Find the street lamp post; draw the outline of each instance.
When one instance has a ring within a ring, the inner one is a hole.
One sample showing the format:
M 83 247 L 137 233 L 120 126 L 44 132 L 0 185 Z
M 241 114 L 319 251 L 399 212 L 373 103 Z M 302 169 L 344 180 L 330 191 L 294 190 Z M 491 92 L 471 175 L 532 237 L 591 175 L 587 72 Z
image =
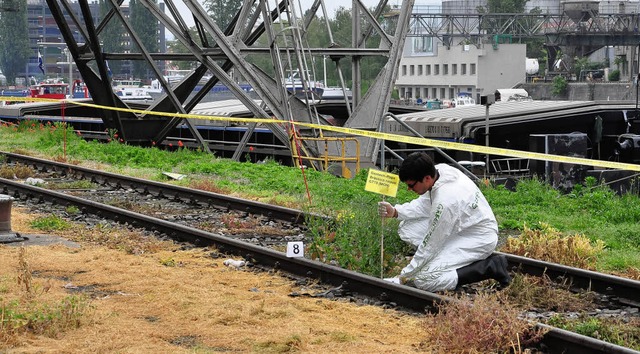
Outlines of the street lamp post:
M 69 88 L 68 95 L 71 99 L 73 96 L 72 88 L 73 80 L 73 70 L 72 66 L 74 63 L 72 59 L 71 52 L 67 49 L 69 48 L 64 48 L 63 50 L 63 54 L 64 54 L 66 58 L 66 62 L 58 62 L 55 64 L 61 65 L 68 64 L 69 76 L 69 84 L 68 82 Z
M 489 109 L 490 105 L 495 103 L 495 94 L 489 94 L 485 96 L 481 96 L 481 104 L 485 106 L 485 143 L 486 147 L 489 147 Z M 489 160 L 490 155 L 486 152 L 485 159 L 485 177 L 489 174 L 490 162 L 490 158 Z

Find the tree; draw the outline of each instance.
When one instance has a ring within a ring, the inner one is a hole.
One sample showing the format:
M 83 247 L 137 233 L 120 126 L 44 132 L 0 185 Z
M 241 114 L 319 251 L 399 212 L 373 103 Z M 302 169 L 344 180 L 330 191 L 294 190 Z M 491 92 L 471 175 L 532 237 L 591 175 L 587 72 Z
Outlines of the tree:
M 181 42 L 175 39 L 167 42 L 167 51 L 170 53 L 191 53 Z M 189 61 L 181 60 L 183 61 L 172 61 L 171 66 L 181 70 L 194 70 L 197 66 L 197 61 L 193 60 Z M 200 45 L 202 44 L 200 38 L 197 33 L 195 26 L 189 29 L 189 33 L 194 42 Z
M 138 36 L 143 46 L 151 53 L 158 52 L 159 48 L 158 39 L 158 21 L 145 7 L 135 0 L 130 0 L 130 12 L 129 19 L 134 31 Z M 132 73 L 134 77 L 141 78 L 147 78 L 151 76 L 149 65 L 144 61 L 134 61 Z
M 315 58 L 313 63 L 315 72 L 318 80 L 326 75 L 327 81 L 325 86 L 339 86 L 340 84 L 336 63 L 339 63 L 347 87 L 351 86 L 352 68 L 348 57 L 341 58 L 336 56 L 335 58 Z M 351 10 L 344 7 L 340 7 L 336 10 L 334 19 L 329 19 L 329 24 L 333 40 L 332 46 L 348 48 L 352 46 L 352 15 Z M 362 86 L 365 91 L 371 84 L 386 62 L 386 58 L 380 57 L 365 57 L 361 62 Z M 307 35 L 309 47 L 322 47 L 327 45 L 330 41 L 329 33 L 325 25 L 324 19 L 315 17 L 312 22 Z M 368 40 L 366 46 L 375 48 L 379 45 L 380 37 L 379 33 L 374 33 Z M 324 69 L 326 63 L 326 73 Z
M 487 0 L 487 6 L 478 6 L 477 9 L 478 13 L 485 14 L 497 14 L 506 13 L 517 14 L 524 13 L 527 0 Z M 505 18 L 505 19 L 488 20 L 483 22 L 483 29 L 489 31 L 489 33 L 499 33 L 500 29 L 504 27 L 509 20 Z
M 488 13 L 514 13 L 518 14 L 524 12 L 525 6 L 528 0 L 487 0 L 487 6 L 483 9 Z
M 204 0 L 204 7 L 207 12 L 211 17 L 219 28 L 223 31 L 225 30 L 240 8 L 242 4 L 242 0 Z
M 114 16 L 100 34 L 100 38 L 104 52 L 121 53 L 124 49 L 124 43 L 123 45 L 124 38 L 123 34 L 125 33 L 124 26 L 116 16 Z M 100 0 L 100 19 L 104 18 L 111 8 L 111 5 L 104 0 Z M 119 61 L 109 61 L 109 66 L 113 73 L 116 75 L 121 72 L 122 63 Z
M 27 6 L 26 1 L 17 1 L 18 11 L 12 12 L 4 12 L 0 13 L 0 67 L 7 79 L 7 83 L 14 83 L 19 74 L 26 71 L 25 63 L 28 63 L 29 58 L 36 55 L 30 47 L 28 35 L 27 14 Z

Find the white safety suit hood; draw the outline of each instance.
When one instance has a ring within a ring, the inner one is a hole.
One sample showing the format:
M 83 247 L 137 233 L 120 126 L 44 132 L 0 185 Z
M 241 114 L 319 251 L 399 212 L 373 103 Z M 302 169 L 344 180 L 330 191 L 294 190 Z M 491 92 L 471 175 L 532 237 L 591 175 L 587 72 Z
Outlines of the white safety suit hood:
M 498 229 L 495 217 L 487 201 L 475 183 L 456 168 L 443 164 L 436 165 L 439 176 L 432 189 L 411 202 L 395 206 L 400 222 L 398 233 L 403 240 L 418 248 L 411 262 L 401 271 L 400 278 L 413 283 L 416 287 L 429 291 L 439 291 L 455 289 L 458 279 L 456 270 L 479 260 L 487 258 L 495 249 L 498 239 L 497 235 Z

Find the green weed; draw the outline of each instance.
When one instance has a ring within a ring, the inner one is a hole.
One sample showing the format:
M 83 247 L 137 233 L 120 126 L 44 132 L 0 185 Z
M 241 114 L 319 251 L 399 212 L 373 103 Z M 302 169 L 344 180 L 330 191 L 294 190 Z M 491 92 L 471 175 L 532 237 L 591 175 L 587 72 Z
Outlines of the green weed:
M 64 230 L 70 227 L 69 223 L 63 219 L 55 215 L 50 215 L 48 216 L 40 217 L 36 219 L 31 222 L 31 226 L 38 229 L 45 231 L 51 231 Z
M 308 252 L 312 259 L 317 259 L 329 263 L 335 263 L 344 268 L 375 276 L 380 276 L 382 270 L 386 274 L 398 275 L 399 268 L 405 260 L 405 255 L 411 252 L 410 247 L 397 236 L 397 220 L 386 220 L 384 225 L 377 213 L 376 202 L 369 196 L 355 198 L 347 209 L 339 211 L 332 222 L 328 222 L 324 219 L 312 217 L 307 220 L 308 234 L 312 239 Z M 381 261 L 381 241 L 384 246 L 384 254 L 383 261 Z
M 625 347 L 636 350 L 640 350 L 640 319 L 636 318 L 629 320 L 610 318 L 603 318 L 583 317 L 576 319 L 569 319 L 556 315 L 548 320 L 548 324 L 563 329 Z
M 0 323 L 0 339 L 4 342 L 11 342 L 12 338 L 21 333 L 29 332 L 35 334 L 42 334 L 50 337 L 54 337 L 60 333 L 67 330 L 80 327 L 86 319 L 87 312 L 90 308 L 88 299 L 83 296 L 67 296 L 57 304 L 31 303 L 23 303 L 14 301 L 0 305 L 0 316 L 3 320 Z
M 70 205 L 66 207 L 65 210 L 68 214 L 75 215 L 73 214 L 78 214 L 80 213 L 80 209 L 76 206 L 74 205 Z

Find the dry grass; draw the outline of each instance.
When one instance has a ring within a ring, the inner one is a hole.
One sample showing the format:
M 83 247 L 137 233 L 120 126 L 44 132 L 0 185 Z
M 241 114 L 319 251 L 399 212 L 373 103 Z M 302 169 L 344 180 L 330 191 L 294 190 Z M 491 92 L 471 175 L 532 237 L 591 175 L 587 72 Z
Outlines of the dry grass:
M 520 274 L 516 274 L 513 278 L 512 282 L 508 287 L 503 290 L 501 295 L 511 303 L 522 309 L 528 310 L 534 308 L 539 310 L 550 311 L 568 312 L 585 311 L 593 309 L 595 294 L 590 292 L 578 293 L 574 293 L 569 290 L 570 283 L 564 286 L 556 284 L 546 277 L 537 277 Z
M 20 179 L 24 179 L 29 177 L 33 177 L 35 174 L 34 170 L 30 167 L 25 165 L 19 164 L 10 166 L 8 165 L 3 165 L 0 169 L 0 177 L 7 179 L 13 179 L 15 178 Z
M 624 277 L 636 280 L 640 280 L 640 269 L 636 268 L 628 268 L 623 272 L 612 272 L 612 274 L 622 277 Z
M 210 179 L 198 179 L 196 180 L 192 180 L 189 184 L 189 188 L 197 189 L 209 192 L 221 194 L 230 194 L 230 191 L 220 187 L 216 184 L 214 180 Z
M 425 326 L 429 337 L 434 339 L 430 342 L 431 346 L 435 345 L 439 353 L 495 353 L 510 352 L 521 353 L 528 344 L 538 342 L 543 333 L 526 320 L 518 318 L 518 310 L 500 299 L 499 294 L 483 294 L 476 295 L 472 302 L 469 298 L 457 297 L 457 301 L 441 308 L 438 314 L 428 316 Z
M 540 223 L 540 229 L 532 229 L 525 226 L 524 230 L 518 238 L 509 237 L 500 251 L 513 254 L 584 269 L 595 269 L 595 265 L 597 260 L 597 256 L 603 252 L 604 248 L 604 243 L 600 240 L 593 243 L 585 236 L 580 234 L 565 236 L 557 230 L 547 224 Z
M 29 259 L 26 247 L 14 248 L 17 260 L 14 279 L 3 272 L 0 278 L 0 328 L 0 348 L 6 348 L 18 346 L 26 335 L 38 335 L 50 338 L 55 338 L 62 332 L 79 327 L 88 319 L 90 310 L 88 303 L 83 296 L 70 295 L 64 296 L 51 295 L 52 279 L 35 280 L 34 272 L 30 264 L 33 260 Z
M 78 326 L 66 328 L 52 336 L 31 332 L 17 333 L 2 345 L 2 349 L 20 353 L 161 353 L 226 352 L 375 353 L 414 353 L 430 349 L 418 344 L 426 339 L 422 318 L 379 308 L 314 298 L 290 297 L 291 291 L 299 291 L 292 281 L 277 275 L 229 269 L 222 264 L 224 258 L 216 259 L 210 257 L 211 249 L 180 250 L 174 243 L 154 241 L 143 237 L 135 241 L 125 239 L 135 238 L 135 232 L 114 228 L 89 230 L 75 226 L 64 231 L 64 236 L 77 240 L 82 247 L 71 248 L 60 245 L 27 247 L 25 256 L 32 274 L 31 287 L 48 291 L 39 291 L 38 302 L 54 305 L 70 295 L 86 296 L 92 311 L 87 311 Z M 0 250 L 0 293 L 2 301 L 21 294 L 16 277 L 27 268 L 20 266 L 19 247 L 1 245 Z M 35 216 L 13 208 L 12 229 L 26 234 L 36 232 L 28 226 Z M 145 250 L 136 253 L 132 249 Z

